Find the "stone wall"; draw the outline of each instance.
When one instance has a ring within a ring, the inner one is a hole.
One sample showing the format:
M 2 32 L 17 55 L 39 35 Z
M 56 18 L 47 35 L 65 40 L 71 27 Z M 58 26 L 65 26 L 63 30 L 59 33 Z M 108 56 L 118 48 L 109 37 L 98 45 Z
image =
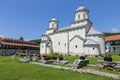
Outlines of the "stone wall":
M 106 61 L 98 60 L 98 67 L 101 68 L 106 68 L 112 70 L 120 71 L 120 62 L 114 62 Z
M 81 68 L 88 65 L 86 64 L 89 64 L 89 60 L 87 59 L 84 60 L 78 59 L 74 61 L 72 68 L 77 69 Z

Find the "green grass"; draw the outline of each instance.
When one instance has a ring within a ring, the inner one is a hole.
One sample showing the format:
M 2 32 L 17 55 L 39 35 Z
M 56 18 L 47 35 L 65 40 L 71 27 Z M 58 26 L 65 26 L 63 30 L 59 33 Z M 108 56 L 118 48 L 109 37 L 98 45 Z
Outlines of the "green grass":
M 117 53 L 114 52 L 112 53 L 108 53 L 106 54 L 111 54 L 113 59 L 113 61 L 119 61 L 120 63 L 120 54 L 119 56 L 120 52 L 115 52 Z
M 109 73 L 118 74 L 120 75 L 120 72 L 114 71 L 113 69 L 113 71 L 106 69 L 101 69 L 97 67 L 91 66 L 87 66 L 83 68 L 86 69 L 92 69 L 101 71 Z M 96 65 L 97 65 L 97 61 L 99 60 L 103 60 L 103 57 L 88 57 L 90 56 L 86 57 L 89 61 L 89 64 Z M 106 54 L 111 54 L 112 56 L 113 62 L 120 62 L 120 55 L 119 57 L 120 52 L 116 53 L 108 53 Z M 70 63 L 68 64 L 73 64 L 73 62 L 77 59 L 79 59 L 79 56 L 65 56 L 65 58 L 69 60 Z M 69 67 L 70 67 L 70 66 L 69 65 Z
M 94 64 L 93 65 L 97 64 L 97 60 L 103 60 L 103 57 L 94 57 L 90 56 L 92 57 L 89 56 L 85 58 L 89 59 L 90 64 Z M 120 52 L 116 53 L 108 53 L 106 54 L 111 54 L 113 59 L 113 61 L 120 62 L 120 55 L 119 57 Z M 81 58 L 78 56 L 64 56 L 64 58 L 69 60 L 69 64 L 70 62 L 72 64 L 75 60 Z
M 13 59 L 10 57 L 6 57 L 0 56 L 0 80 L 116 80 L 114 79 L 105 77 L 89 74 L 82 74 L 75 72 L 69 71 L 59 70 L 47 67 L 40 66 L 27 63 L 19 63 L 17 59 Z M 71 62 L 73 62 L 73 58 L 72 57 Z
M 69 63 L 73 63 L 76 59 L 79 59 L 79 56 L 64 56 L 65 59 L 69 60 Z
M 103 57 L 87 57 L 87 58 L 89 61 L 89 63 L 94 65 L 97 64 L 98 59 L 99 60 L 103 60 Z
M 115 61 L 116 62 L 120 62 L 120 56 L 119 55 L 120 53 L 119 52 L 117 53 L 108 53 L 106 54 L 111 54 L 112 55 L 113 63 Z M 97 60 L 103 60 L 103 57 L 88 57 L 86 58 L 90 60 L 90 64 L 97 64 Z

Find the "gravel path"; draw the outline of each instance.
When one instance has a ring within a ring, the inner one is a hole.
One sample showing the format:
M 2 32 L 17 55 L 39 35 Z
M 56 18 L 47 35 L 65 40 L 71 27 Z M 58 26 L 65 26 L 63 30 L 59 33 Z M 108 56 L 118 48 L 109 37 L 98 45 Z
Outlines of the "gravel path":
M 45 64 L 34 62 L 29 62 L 32 64 L 37 64 L 37 65 L 49 67 L 58 69 L 63 70 L 70 70 L 75 72 L 84 73 L 95 74 L 96 75 L 103 76 L 116 79 L 120 80 L 120 75 L 108 73 L 95 70 L 89 69 L 75 69 L 68 67 L 59 66 L 55 65 Z

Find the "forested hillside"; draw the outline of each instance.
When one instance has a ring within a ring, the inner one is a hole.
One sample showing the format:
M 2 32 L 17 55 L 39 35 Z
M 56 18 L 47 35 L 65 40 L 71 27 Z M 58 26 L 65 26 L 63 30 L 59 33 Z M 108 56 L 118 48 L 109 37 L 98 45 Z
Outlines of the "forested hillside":
M 41 39 L 34 39 L 36 40 L 31 40 L 31 42 L 34 42 L 39 45 L 41 41 Z
M 104 32 L 104 35 L 107 36 L 116 35 L 120 34 L 120 32 L 118 33 L 112 33 Z

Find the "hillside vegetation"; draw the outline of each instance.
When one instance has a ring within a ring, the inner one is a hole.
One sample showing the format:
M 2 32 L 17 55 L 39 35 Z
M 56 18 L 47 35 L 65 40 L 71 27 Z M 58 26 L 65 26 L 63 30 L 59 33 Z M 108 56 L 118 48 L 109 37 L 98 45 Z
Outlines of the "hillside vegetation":
M 120 34 L 120 33 L 112 33 L 104 32 L 104 35 L 107 36 L 117 35 Z

